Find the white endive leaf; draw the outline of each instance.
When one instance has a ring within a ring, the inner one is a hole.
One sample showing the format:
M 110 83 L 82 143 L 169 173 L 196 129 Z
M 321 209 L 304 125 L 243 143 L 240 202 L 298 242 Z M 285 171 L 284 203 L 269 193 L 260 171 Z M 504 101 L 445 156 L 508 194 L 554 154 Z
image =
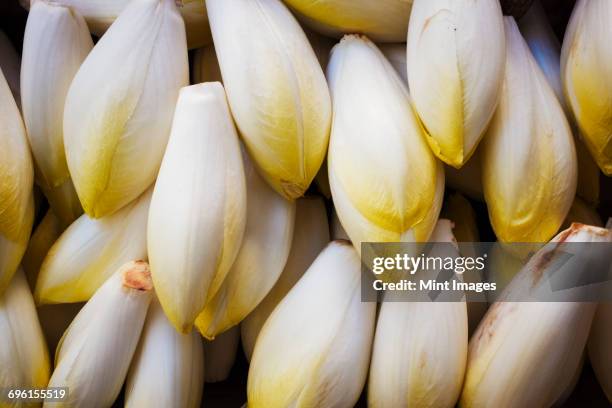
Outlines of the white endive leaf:
M 175 328 L 180 332 L 189 333 L 196 318 L 220 288 L 239 251 L 246 223 L 247 203 L 245 177 L 238 138 L 228 107 L 223 86 L 219 83 L 204 83 L 183 88 L 180 92 L 168 145 L 163 160 L 152 198 L 148 224 L 148 252 L 157 294 L 164 311 Z
M 19 270 L 14 276 L 6 291 L 0 297 L 0 346 L 0 388 L 6 391 L 10 389 L 39 388 L 46 387 L 49 379 L 50 365 L 47 347 L 39 322 L 33 299 L 24 275 L 23 271 Z M 2 406 L 21 406 L 12 404 L 4 405 L 4 399 Z
M 22 266 L 26 275 L 29 284 L 32 289 L 34 288 L 40 268 L 49 250 L 57 239 L 58 239 L 64 230 L 62 223 L 52 210 L 49 209 L 32 234 L 22 260 Z
M 258 336 L 249 371 L 247 390 L 249 408 L 272 407 L 353 407 L 358 399 L 366 380 L 375 325 L 376 302 L 361 302 L 361 272 L 359 255 L 350 244 L 344 241 L 334 241 L 326 247 L 269 317 Z
M 561 58 L 561 77 L 563 82 L 565 95 L 580 129 L 585 142 L 597 164 L 606 175 L 612 176 L 612 140 L 610 129 L 612 122 L 612 56 L 609 41 L 612 35 L 612 26 L 608 23 L 612 17 L 612 3 L 607 0 L 578 0 L 565 33 Z
M 0 30 L 0 67 L 11 90 L 14 99 L 19 106 L 21 101 L 20 90 L 20 68 L 21 64 L 20 57 L 16 51 L 10 40 L 2 30 Z
M 499 97 L 504 68 L 505 46 L 502 13 L 498 0 L 415 0 L 410 18 L 407 39 L 407 73 L 411 95 L 414 99 L 415 107 L 427 131 L 427 139 L 434 153 L 447 164 L 459 168 L 465 164 L 474 152 L 495 110 Z
M 582 356 L 596 308 L 596 303 L 564 302 L 513 302 L 504 300 L 512 297 L 512 293 L 534 293 L 541 290 L 546 291 L 549 284 L 548 279 L 538 279 L 558 267 L 558 260 L 568 254 L 555 245 L 545 247 L 533 256 L 529 262 L 516 276 L 496 303 L 491 306 L 470 342 L 466 375 L 461 402 L 463 407 L 495 406 L 512 407 L 548 407 L 557 401 L 571 383 Z M 612 231 L 574 223 L 570 228 L 557 235 L 551 242 L 561 244 L 565 242 L 612 242 Z
M 178 333 L 171 325 L 158 302 L 154 300 L 150 306 L 138 348 L 135 354 L 126 380 L 125 407 L 176 407 L 193 408 L 200 407 L 204 382 L 204 357 L 202 341 L 198 333 L 194 331 L 188 334 Z
M 391 43 L 387 44 L 378 44 L 380 50 L 391 64 L 394 68 L 397 73 L 401 78 L 406 86 L 408 86 L 407 72 L 406 43 Z
M 329 227 L 325 205 L 322 198 L 307 197 L 296 200 L 296 213 L 291 248 L 284 269 L 273 287 L 266 296 L 244 320 L 241 325 L 241 335 L 243 348 L 246 356 L 250 360 L 259 332 L 267 319 L 277 305 L 292 288 L 330 240 Z
M 590 361 L 598 381 L 605 393 L 609 401 L 612 402 L 612 353 L 609 351 L 612 344 L 612 304 L 608 303 L 601 303 L 598 307 L 593 323 L 588 344 L 588 350 Z
M 329 176 L 335 208 L 345 230 L 359 252 L 362 242 L 427 241 L 435 225 L 442 203 L 444 184 L 443 168 L 427 145 L 423 131 L 413 110 L 406 87 L 392 66 L 374 44 L 364 37 L 351 35 L 344 37 L 340 43 L 334 47 L 328 69 L 328 78 L 333 98 L 334 115 L 328 157 Z
M 65 303 L 87 301 L 104 282 L 123 264 L 131 260 L 146 259 L 146 231 L 149 206 L 151 199 L 152 189 L 148 189 L 140 198 L 112 215 L 98 219 L 93 219 L 84 214 L 66 229 L 49 250 L 40 269 L 36 286 L 35 297 L 38 303 Z
M 70 178 L 64 150 L 63 133 L 63 116 L 65 99 L 72 80 L 79 68 L 93 46 L 92 40 L 85 22 L 81 15 L 67 7 L 53 5 L 44 1 L 36 1 L 30 9 L 25 30 L 21 70 L 21 93 L 24 121 L 37 170 L 36 179 L 38 184 L 47 189 L 56 188 L 67 182 Z
M 547 19 L 544 9 L 539 2 L 535 2 L 526 15 L 518 21 L 519 27 L 535 59 L 542 70 L 549 84 L 554 91 L 572 127 L 576 147 L 578 168 L 577 194 L 593 204 L 597 204 L 599 200 L 599 178 L 600 170 L 590 154 L 587 147 L 582 140 L 578 137 L 579 133 L 572 121 L 573 115 L 566 101 L 563 91 L 560 62 L 561 45 Z
M 49 382 L 49 387 L 68 387 L 69 391 L 67 399 L 57 403 L 45 403 L 45 406 L 62 407 L 108 407 L 112 405 L 121 389 L 139 340 L 153 291 L 148 264 L 142 261 L 125 263 L 102 285 L 80 311 L 63 336 L 56 353 L 55 369 Z
M 404 301 L 383 301 L 379 313 L 373 348 L 368 387 L 368 406 L 373 408 L 382 407 L 454 407 L 460 394 L 467 357 L 468 337 L 468 318 L 466 302 L 426 302 Z M 432 236 L 432 242 L 453 242 L 452 223 L 447 220 L 439 220 Z M 454 256 L 459 256 L 458 251 L 454 251 Z
M 596 376 L 609 401 L 612 402 L 612 353 L 610 353 L 610 346 L 612 343 L 612 304 L 608 303 L 601 303 L 598 308 L 594 318 L 588 343 L 588 353 L 590 361 Z M 606 225 L 607 229 L 612 230 L 612 218 L 610 218 Z
M 9 86 L 0 70 L 0 295 L 4 291 L 13 276 L 26 249 L 34 218 L 34 202 L 32 193 L 34 173 L 32 161 L 24 127 L 19 110 L 14 100 Z
M 195 323 L 204 337 L 211 339 L 242 321 L 261 301 L 275 284 L 284 268 L 291 246 L 295 217 L 295 202 L 288 201 L 271 188 L 258 173 L 247 154 L 243 152 L 246 186 L 247 207 L 245 232 L 238 254 L 221 287 L 199 315 Z
M 222 82 L 221 73 L 216 54 L 215 49 L 213 44 L 195 50 L 193 65 L 193 83 L 196 84 L 206 82 Z
M 363 33 L 375 41 L 386 42 L 395 42 L 405 40 L 406 36 L 408 21 L 413 0 L 283 0 L 299 14 L 304 24 L 323 34 L 339 38 L 344 34 L 357 33 Z
M 98 37 L 102 36 L 109 27 L 132 0 L 45 0 L 49 3 L 56 5 L 69 6 L 84 17 L 88 25 L 91 32 Z M 212 38 L 208 21 L 204 0 L 182 0 L 179 5 L 179 9 L 185 23 L 187 36 L 187 44 L 190 49 L 204 46 L 212 42 Z M 24 8 L 29 8 L 31 0 L 19 0 L 24 3 Z
M 524 41 L 513 18 L 505 17 L 507 51 L 506 66 L 499 105 L 483 142 L 481 153 L 484 194 L 492 226 L 498 239 L 503 242 L 547 242 L 559 229 L 573 201 L 576 191 L 577 167 L 575 148 L 570 128 L 559 102 Z
M 206 0 L 216 51 L 233 116 L 249 153 L 270 185 L 282 195 L 292 200 L 303 195 L 320 168 L 326 154 L 331 116 L 331 102 L 324 74 L 308 39 L 295 19 L 280 0 Z
M 204 340 L 204 353 L 206 358 L 205 369 L 205 382 L 212 383 L 223 381 L 227 379 L 234 364 L 236 358 L 240 336 L 240 326 L 237 325 L 220 334 L 213 341 Z
M 67 162 L 78 195 L 86 213 L 96 218 L 111 214 L 124 206 L 144 192 L 155 179 L 167 142 L 173 113 L 180 88 L 188 84 L 189 77 L 184 25 L 174 0 L 138 0 L 129 4 L 89 54 L 76 74 L 68 92 L 64 114 L 64 139 Z

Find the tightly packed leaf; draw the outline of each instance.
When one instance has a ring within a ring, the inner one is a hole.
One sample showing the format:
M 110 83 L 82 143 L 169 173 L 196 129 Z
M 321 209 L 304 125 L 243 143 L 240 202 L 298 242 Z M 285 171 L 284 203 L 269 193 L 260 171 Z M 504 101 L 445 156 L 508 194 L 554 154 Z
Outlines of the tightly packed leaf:
M 573 201 L 576 191 L 577 168 L 575 148 L 571 131 L 561 106 L 521 35 L 513 18 L 505 17 L 507 48 L 506 66 L 500 103 L 483 142 L 482 161 L 484 193 L 492 226 L 498 239 L 503 242 L 547 242 L 559 229 Z
M 143 193 L 155 180 L 167 142 L 173 113 L 180 88 L 188 84 L 189 73 L 184 25 L 174 0 L 138 0 L 130 3 L 92 50 L 79 69 L 68 91 L 64 113 L 64 143 L 69 170 L 84 210 L 91 217 L 98 218 L 115 212 Z
M 423 130 L 412 107 L 407 89 L 394 69 L 377 47 L 366 38 L 352 35 L 345 37 L 334 47 L 327 70 L 333 101 L 334 115 L 328 157 L 329 177 L 335 208 L 345 230 L 359 252 L 362 242 L 427 241 L 434 228 L 442 203 L 444 188 L 444 175 L 442 166 L 436 159 L 427 145 Z
M 323 163 L 328 143 L 331 114 L 330 96 L 322 69 L 306 36 L 296 20 L 279 0 L 206 0 L 216 50 L 227 95 L 234 119 L 249 153 L 270 185 L 283 196 L 291 200 L 302 196 L 311 183 Z
M 449 165 L 460 168 L 470 159 L 483 135 L 497 105 L 504 68 L 505 45 L 502 16 L 498 0 L 415 0 L 410 19 L 407 38 L 407 73 L 410 92 L 416 109 L 425 128 L 429 145 L 436 156 Z

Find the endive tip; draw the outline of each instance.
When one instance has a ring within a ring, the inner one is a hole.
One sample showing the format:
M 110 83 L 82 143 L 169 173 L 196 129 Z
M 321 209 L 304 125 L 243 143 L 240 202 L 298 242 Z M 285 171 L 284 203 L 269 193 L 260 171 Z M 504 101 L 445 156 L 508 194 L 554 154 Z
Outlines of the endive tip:
M 587 232 L 599 236 L 606 236 L 611 234 L 611 231 L 608 229 L 596 226 L 588 225 L 582 223 L 572 222 L 569 228 L 559 233 L 552 241 L 555 242 L 564 242 L 573 236 L 581 232 Z
M 146 261 L 140 260 L 135 261 L 131 261 L 121 266 L 120 270 L 119 270 L 123 278 L 123 286 L 127 288 L 142 291 L 149 291 L 153 289 L 153 285 L 151 277 L 151 273 L 149 265 Z
M 352 246 L 352 244 L 349 240 L 340 238 L 342 239 L 336 239 L 329 243 L 332 244 L 336 244 L 342 246 Z

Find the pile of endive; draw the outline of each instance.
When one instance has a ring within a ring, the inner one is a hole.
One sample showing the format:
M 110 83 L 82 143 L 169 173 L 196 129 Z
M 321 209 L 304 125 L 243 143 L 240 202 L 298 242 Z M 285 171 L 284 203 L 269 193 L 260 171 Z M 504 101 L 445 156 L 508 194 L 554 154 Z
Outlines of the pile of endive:
M 561 43 L 538 1 L 472 0 L 20 0 L 28 11 L 21 53 L 14 46 L 22 41 L 0 34 L 0 390 L 68 387 L 68 397 L 60 402 L 44 401 L 44 407 L 110 407 L 117 399 L 129 407 L 198 407 L 207 400 L 204 382 L 224 381 L 229 375 L 241 345 L 248 361 L 247 402 L 249 408 L 318 407 L 549 407 L 562 404 L 570 396 L 587 358 L 608 400 L 612 404 L 612 304 L 511 302 L 473 303 L 364 302 L 361 298 L 361 242 L 477 242 L 484 231 L 500 242 L 611 242 L 612 225 L 604 229 L 606 177 L 612 176 L 612 0 L 577 0 Z M 548 253 L 535 253 L 531 267 L 522 267 L 524 254 L 501 250 L 491 256 L 492 274 L 512 286 L 538 286 L 535 274 L 546 273 Z M 0 407 L 22 405 L 1 395 Z

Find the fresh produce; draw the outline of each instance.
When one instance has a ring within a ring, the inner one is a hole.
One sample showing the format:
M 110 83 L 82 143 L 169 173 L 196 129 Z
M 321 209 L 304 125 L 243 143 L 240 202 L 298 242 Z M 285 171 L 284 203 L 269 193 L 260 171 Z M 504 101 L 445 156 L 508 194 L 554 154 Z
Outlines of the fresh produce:
M 444 175 L 442 166 L 429 149 L 421 126 L 413 110 L 407 90 L 398 74 L 377 47 L 365 37 L 350 35 L 345 37 L 334 47 L 328 67 L 328 78 L 333 99 L 334 118 L 328 155 L 329 177 L 335 209 L 342 224 L 356 249 L 360 251 L 363 242 L 427 241 L 435 225 L 441 207 L 444 188 Z
M 368 388 L 368 400 L 370 408 L 403 406 L 454 407 L 460 394 L 466 365 L 468 342 L 468 318 L 466 302 L 417 302 L 383 301 L 378 318 L 370 368 Z M 453 242 L 452 223 L 448 220 L 440 219 L 432 236 L 432 242 Z
M 67 95 L 64 110 L 64 143 L 69 170 L 84 211 L 91 217 L 98 218 L 114 213 L 144 192 L 155 180 L 168 139 L 173 114 L 180 88 L 188 84 L 189 76 L 184 24 L 174 0 L 139 0 L 130 3 L 91 51 L 75 75 Z
M 503 242 L 546 242 L 558 231 L 573 201 L 576 191 L 577 168 L 576 155 L 571 130 L 559 102 L 524 41 L 513 18 L 505 17 L 507 53 L 504 79 L 502 84 L 500 104 L 484 139 L 481 154 L 484 193 L 492 226 L 498 239 Z
M 612 5 L 601 0 L 0 0 L 0 407 L 149 407 L 348 408 L 379 407 L 544 408 L 612 404 L 612 283 L 602 277 L 612 259 L 612 225 L 601 226 L 612 214 L 611 136 L 612 132 Z
M 260 177 L 246 153 L 243 154 L 246 180 L 246 191 L 247 207 L 245 231 L 237 257 L 218 291 L 206 305 L 198 317 L 195 323 L 204 337 L 211 339 L 242 321 L 263 299 L 270 291 L 279 278 L 287 261 L 292 242 L 296 208 L 295 202 L 288 201 L 277 193 Z
M 358 254 L 348 242 L 334 241 L 328 245 L 274 310 L 259 333 L 251 361 L 248 378 L 248 407 L 278 407 L 293 406 L 300 407 L 323 406 L 352 407 L 357 400 L 366 381 L 375 322 L 376 304 L 360 301 L 360 263 Z M 350 361 L 350 369 L 345 365 Z
M 68 170 L 64 148 L 64 136 L 63 123 L 64 107 L 67 93 L 74 76 L 92 48 L 93 43 L 84 19 L 78 14 L 72 13 L 70 8 L 54 5 L 38 0 L 31 7 L 25 32 L 21 73 L 21 96 L 22 110 L 28 138 L 37 169 L 36 180 L 45 193 L 53 210 L 64 223 L 69 224 L 81 214 L 82 210 Z
M 555 259 L 565 256 L 558 246 L 546 246 L 534 256 L 512 281 L 503 295 L 492 305 L 470 341 L 466 376 L 460 403 L 464 407 L 495 406 L 517 407 L 534 406 L 548 407 L 553 405 L 571 383 L 582 356 L 596 308 L 595 303 L 569 302 L 543 302 L 529 301 L 521 302 L 503 301 L 512 298 L 512 293 L 537 293 L 539 289 L 549 284 L 546 279 L 536 278 L 545 274 L 547 268 L 556 268 Z M 573 224 L 570 228 L 558 234 L 551 242 L 562 244 L 566 242 L 612 242 L 612 231 L 580 224 Z
M 14 276 L 9 286 L 0 297 L 0 336 L 3 340 L 0 344 L 0 388 L 5 389 L 16 388 L 45 387 L 49 380 L 50 367 L 47 346 L 39 322 L 32 296 L 27 284 L 23 271 L 19 270 Z
M 314 52 L 299 24 L 280 0 L 206 0 L 215 47 L 233 117 L 249 152 L 265 178 L 275 190 L 288 199 L 293 200 L 303 195 L 317 173 L 325 157 L 331 118 L 331 103 L 328 89 L 323 72 Z
M 31 157 L 24 127 L 19 110 L 4 76 L 0 70 L 0 294 L 4 292 L 17 269 L 27 246 L 33 222 L 34 214 L 33 181 L 34 175 Z
M 322 199 L 305 197 L 296 201 L 296 211 L 291 248 L 281 275 L 266 296 L 244 320 L 241 325 L 241 334 L 243 347 L 246 357 L 250 360 L 259 332 L 269 316 L 279 303 L 297 282 L 330 240 L 329 226 L 324 204 Z
M 146 258 L 146 225 L 152 191 L 149 190 L 136 200 L 114 214 L 98 219 L 94 219 L 85 214 L 80 217 L 66 229 L 48 251 L 41 266 L 36 283 L 35 296 L 38 303 L 66 303 L 87 301 L 104 282 L 123 264 L 131 260 Z
M 290 7 L 298 12 L 305 24 L 314 30 L 338 38 L 347 33 L 363 33 L 375 41 L 386 42 L 393 42 L 404 41 L 413 0 L 288 0 L 284 0 Z
M 68 398 L 60 403 L 53 402 L 45 403 L 45 406 L 64 406 L 77 407 L 110 406 L 119 393 L 125 379 L 142 330 L 149 305 L 151 301 L 153 288 L 148 264 L 143 261 L 132 261 L 121 266 L 82 308 L 62 337 L 56 353 L 54 370 L 49 381 L 49 387 L 69 387 Z
M 182 333 L 189 333 L 198 315 L 219 291 L 239 252 L 244 233 L 247 213 L 247 199 L 244 173 L 238 138 L 230 114 L 223 86 L 219 83 L 205 83 L 182 88 L 178 101 L 169 141 L 152 197 L 147 230 L 147 248 L 151 266 L 153 280 L 160 303 L 173 326 Z
M 178 333 L 170 323 L 164 313 L 158 301 L 154 298 L 149 308 L 139 344 L 133 358 L 126 382 L 125 407 L 163 406 L 200 407 L 203 387 L 204 373 L 203 345 L 199 335 L 195 332 L 184 334 Z
M 612 176 L 612 142 L 609 126 L 612 122 L 612 98 L 610 90 L 612 86 L 612 55 L 609 51 L 609 38 L 612 27 L 607 23 L 612 15 L 612 3 L 605 0 L 578 0 L 567 28 L 563 44 L 561 59 L 561 73 L 566 97 L 589 150 L 603 172 L 608 176 Z
M 415 107 L 423 124 L 429 145 L 436 156 L 453 167 L 460 168 L 470 159 L 482 137 L 493 115 L 499 99 L 504 69 L 505 53 L 505 43 L 501 10 L 497 0 L 415 0 L 410 19 L 407 38 L 407 63 L 408 83 Z

